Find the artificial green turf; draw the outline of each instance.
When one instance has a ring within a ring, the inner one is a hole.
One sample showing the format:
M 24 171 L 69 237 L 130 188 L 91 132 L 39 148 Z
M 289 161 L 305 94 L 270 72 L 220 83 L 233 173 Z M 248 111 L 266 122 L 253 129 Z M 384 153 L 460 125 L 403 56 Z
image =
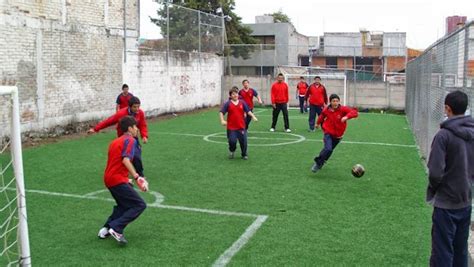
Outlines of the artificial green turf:
M 150 188 L 166 196 L 163 204 L 270 215 L 268 219 L 247 244 L 231 261 L 231 265 L 239 266 L 310 265 L 424 265 L 428 263 L 430 232 L 430 208 L 424 201 L 426 179 L 423 166 L 415 147 L 396 147 L 367 144 L 341 143 L 322 170 L 315 174 L 310 171 L 314 156 L 322 149 L 322 133 L 308 133 L 307 116 L 290 110 L 290 125 L 294 135 L 284 134 L 281 114 L 276 133 L 270 133 L 271 109 L 255 109 L 260 122 L 252 122 L 249 134 L 249 161 L 241 160 L 237 151 L 235 159 L 229 161 L 225 136 L 225 128 L 220 125 L 216 109 L 149 124 L 149 143 L 142 146 L 145 173 L 150 182 Z M 33 263 L 42 266 L 57 264 L 68 265 L 210 265 L 239 237 L 255 218 L 203 214 L 191 212 L 150 208 L 125 230 L 130 243 L 127 248 L 118 248 L 112 240 L 97 240 L 96 233 L 111 210 L 113 203 L 99 200 L 75 199 L 29 193 L 27 196 Z M 115 131 L 23 150 L 27 189 L 33 189 L 81 195 L 103 189 L 102 177 L 109 143 L 115 136 Z M 372 114 L 360 114 L 359 118 L 350 121 L 344 140 L 349 141 L 415 145 L 404 116 Z M 364 165 L 367 173 L 360 179 L 351 177 L 350 168 L 357 163 Z M 306 141 L 280 146 L 251 146 L 286 142 L 298 139 L 297 135 L 305 136 Z M 217 134 L 209 139 L 223 143 L 204 142 L 203 135 Z

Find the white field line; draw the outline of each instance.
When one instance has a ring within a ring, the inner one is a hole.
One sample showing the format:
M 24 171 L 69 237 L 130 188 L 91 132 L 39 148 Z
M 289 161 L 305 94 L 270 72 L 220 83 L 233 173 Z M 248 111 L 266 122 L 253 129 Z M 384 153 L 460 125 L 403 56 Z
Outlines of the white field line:
M 255 220 L 235 242 L 227 250 L 223 252 L 212 266 L 226 266 L 231 260 L 245 245 L 263 224 L 268 217 L 267 215 L 262 215 L 247 213 L 235 212 L 216 210 L 168 205 L 161 205 L 158 199 L 155 202 L 147 205 L 149 207 L 195 212 L 226 216 L 249 217 L 257 218 Z M 94 196 L 105 191 L 101 190 L 82 195 L 72 194 L 28 189 L 30 190 L 24 190 L 28 193 L 35 193 L 52 196 L 68 197 L 73 198 L 83 199 L 100 200 L 114 202 L 113 199 L 98 197 Z M 0 187 L 0 189 L 15 191 L 17 190 L 14 188 L 6 188 Z M 164 198 L 159 192 L 158 194 Z
M 391 143 L 369 142 L 347 141 L 342 140 L 341 143 L 351 144 L 368 145 L 388 146 L 395 147 L 413 148 L 417 148 L 417 145 L 395 144 Z M 160 132 L 152 132 L 150 133 L 159 134 L 170 135 L 183 136 L 204 137 L 208 135 L 205 135 L 192 134 L 182 133 Z M 296 139 L 288 138 L 283 138 L 277 137 L 273 138 L 267 137 L 256 137 L 250 136 L 246 138 L 248 139 L 261 140 L 284 140 L 293 141 Z M 315 139 L 306 139 L 303 141 L 319 142 L 323 142 L 323 140 Z M 218 135 L 212 137 L 216 138 L 227 138 L 224 132 L 220 136 Z M 270 136 L 273 133 L 269 133 Z M 252 134 L 251 130 L 249 133 Z
M 102 189 L 104 190 L 100 190 L 85 194 L 84 196 L 88 197 L 93 196 L 94 196 L 101 193 L 108 192 L 108 190 L 106 189 Z
M 252 113 L 255 114 L 257 114 L 267 111 L 266 109 L 262 109 L 258 110 L 255 109 Z
M 240 237 L 240 238 L 233 243 L 231 247 L 230 247 L 214 262 L 213 267 L 218 267 L 225 266 L 229 263 L 232 258 L 250 239 L 253 236 L 266 220 L 268 216 L 262 215 L 257 217 L 257 218 L 246 230 Z

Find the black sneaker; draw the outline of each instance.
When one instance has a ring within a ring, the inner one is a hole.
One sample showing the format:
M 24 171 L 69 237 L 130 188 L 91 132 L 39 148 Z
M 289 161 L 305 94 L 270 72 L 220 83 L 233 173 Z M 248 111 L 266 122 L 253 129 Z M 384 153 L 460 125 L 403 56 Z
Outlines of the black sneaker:
M 242 156 L 243 161 L 244 160 L 248 160 L 248 156 Z
M 315 173 L 321 169 L 321 166 L 320 166 L 315 162 L 311 168 L 311 171 Z
M 125 239 L 124 235 L 119 233 L 115 231 L 111 228 L 109 230 L 109 234 L 121 245 L 125 245 L 129 242 Z
M 229 154 L 228 158 L 230 159 L 234 159 L 234 152 L 229 152 Z

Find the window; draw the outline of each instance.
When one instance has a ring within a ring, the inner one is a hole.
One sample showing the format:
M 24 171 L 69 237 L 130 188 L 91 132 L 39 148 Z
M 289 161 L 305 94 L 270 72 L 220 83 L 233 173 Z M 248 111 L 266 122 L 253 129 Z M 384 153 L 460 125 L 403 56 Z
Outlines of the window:
M 266 36 L 251 36 L 257 39 L 259 44 L 264 44 L 263 49 L 268 50 L 273 50 L 275 46 L 275 36 L 273 35 L 270 35 Z
M 309 66 L 310 64 L 309 56 L 299 56 L 299 61 L 298 59 L 299 65 L 300 66 Z
M 338 66 L 337 65 L 337 57 L 326 57 L 326 68 L 336 68 L 336 70 Z

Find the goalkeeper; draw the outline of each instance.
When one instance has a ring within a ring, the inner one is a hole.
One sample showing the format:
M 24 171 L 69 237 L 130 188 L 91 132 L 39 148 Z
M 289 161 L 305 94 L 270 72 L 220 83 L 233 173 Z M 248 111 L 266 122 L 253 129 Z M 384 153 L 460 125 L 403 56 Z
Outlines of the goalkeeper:
M 138 134 L 137 122 L 132 116 L 127 116 L 120 119 L 119 124 L 120 129 L 124 134 L 112 141 L 109 146 L 107 163 L 104 175 L 104 182 L 116 202 L 112 213 L 98 233 L 98 237 L 103 239 L 111 235 L 123 246 L 127 241 L 124 236 L 124 228 L 138 217 L 146 209 L 146 204 L 129 182 L 129 174 L 133 177 L 140 190 L 144 192 L 148 190 L 148 183 L 145 178 L 140 176 L 136 171 L 132 163 L 134 157 L 136 153 L 136 137 Z

